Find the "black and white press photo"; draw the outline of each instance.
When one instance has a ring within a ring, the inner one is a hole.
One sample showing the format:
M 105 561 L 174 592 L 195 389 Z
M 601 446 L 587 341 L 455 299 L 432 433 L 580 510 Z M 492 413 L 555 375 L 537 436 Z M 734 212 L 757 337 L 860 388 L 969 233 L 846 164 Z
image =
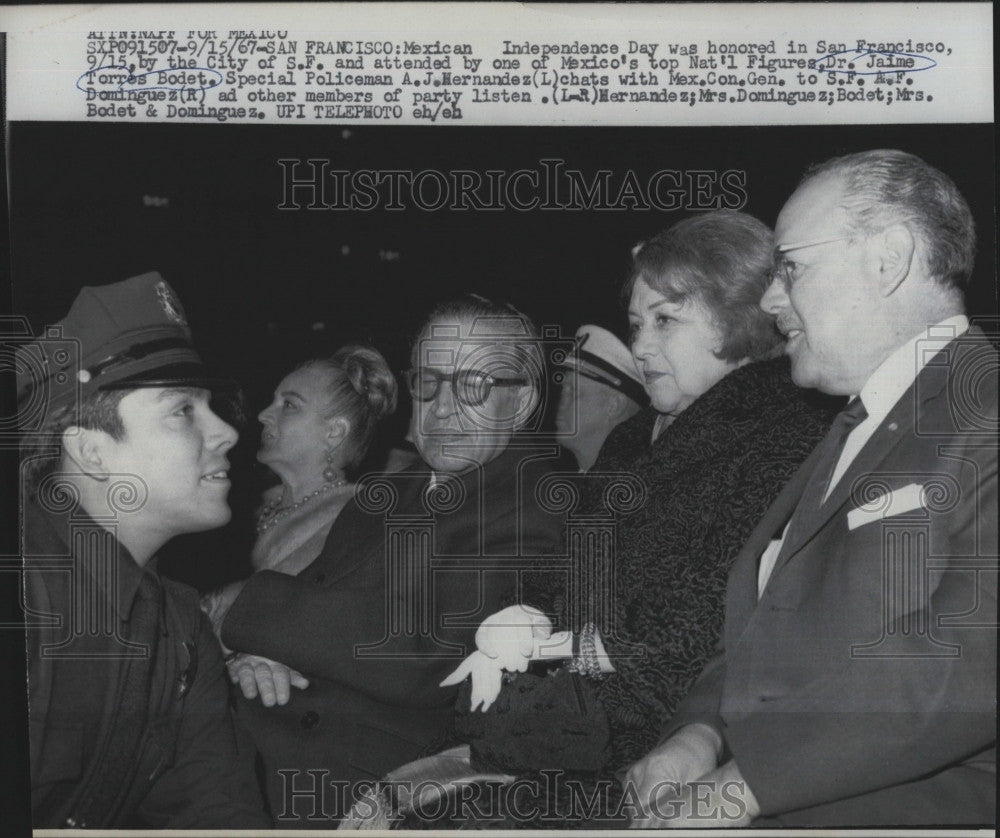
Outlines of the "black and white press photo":
M 321 830 L 939 829 L 972 835 L 996 827 L 997 298 L 991 18 L 985 5 L 913 7 L 803 4 L 715 5 L 568 6 L 349 4 L 327 7 L 76 7 L 68 19 L 34 6 L 4 11 L 7 227 L 0 340 L 5 539 L 1 553 L 11 834 Z

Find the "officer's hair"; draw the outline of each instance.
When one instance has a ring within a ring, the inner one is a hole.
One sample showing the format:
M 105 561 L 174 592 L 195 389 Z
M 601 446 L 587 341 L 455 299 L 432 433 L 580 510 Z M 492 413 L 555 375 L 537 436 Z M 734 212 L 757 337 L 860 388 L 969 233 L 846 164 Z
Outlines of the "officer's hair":
M 351 433 L 345 441 L 349 454 L 343 465 L 349 471 L 354 470 L 364 458 L 375 435 L 375 429 L 381 419 L 391 414 L 396 408 L 396 380 L 381 354 L 370 346 L 351 345 L 340 348 L 330 358 L 315 358 L 300 365 L 297 369 L 320 369 L 326 374 L 329 403 L 327 417 L 342 416 L 351 424 Z
M 125 427 L 119 411 L 120 401 L 131 391 L 124 390 L 98 391 L 75 402 L 55 408 L 48 417 L 40 430 L 24 436 L 20 446 L 22 468 L 23 490 L 33 496 L 42 480 L 59 468 L 62 460 L 62 435 L 66 429 L 75 425 L 85 429 L 103 431 L 117 441 L 125 437 Z
M 896 223 L 903 223 L 918 240 L 924 263 L 929 275 L 943 286 L 960 289 L 966 285 L 972 272 L 976 245 L 975 226 L 969 206 L 955 184 L 949 177 L 917 156 L 897 150 L 872 150 L 835 158 L 810 168 L 802 179 L 802 185 L 819 176 L 828 174 L 842 176 L 845 182 L 843 207 L 849 213 L 854 234 L 873 235 Z

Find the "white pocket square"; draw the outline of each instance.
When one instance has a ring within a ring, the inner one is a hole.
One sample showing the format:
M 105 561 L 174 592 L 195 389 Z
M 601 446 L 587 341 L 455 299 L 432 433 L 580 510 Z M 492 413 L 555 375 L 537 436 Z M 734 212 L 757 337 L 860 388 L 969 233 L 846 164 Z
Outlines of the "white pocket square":
M 925 507 L 924 485 L 913 483 L 881 495 L 874 499 L 850 511 L 847 516 L 848 528 L 852 530 L 870 523 Z

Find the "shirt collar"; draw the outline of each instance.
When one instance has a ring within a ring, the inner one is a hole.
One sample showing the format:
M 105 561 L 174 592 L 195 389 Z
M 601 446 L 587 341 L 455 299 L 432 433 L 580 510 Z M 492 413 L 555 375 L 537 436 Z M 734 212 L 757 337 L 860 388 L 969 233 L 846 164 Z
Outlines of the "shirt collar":
M 876 425 L 883 420 L 906 390 L 910 387 L 929 360 L 950 342 L 970 329 L 967 315 L 961 314 L 950 317 L 932 325 L 897 349 L 873 373 L 862 388 L 859 394 L 869 418 Z
M 66 544 L 74 560 L 82 559 L 72 536 L 74 527 L 84 530 L 103 530 L 110 533 L 116 542 L 118 560 L 115 567 L 114 586 L 108 587 L 109 577 L 105 576 L 102 569 L 88 563 L 81 566 L 81 570 L 90 575 L 109 607 L 115 609 L 119 619 L 126 619 L 130 613 L 143 575 L 148 572 L 158 583 L 156 556 L 151 557 L 144 567 L 140 567 L 124 544 L 114 536 L 113 531 L 103 527 L 79 506 L 68 513 L 43 512 L 61 541 Z M 94 543 L 88 539 L 87 543 Z

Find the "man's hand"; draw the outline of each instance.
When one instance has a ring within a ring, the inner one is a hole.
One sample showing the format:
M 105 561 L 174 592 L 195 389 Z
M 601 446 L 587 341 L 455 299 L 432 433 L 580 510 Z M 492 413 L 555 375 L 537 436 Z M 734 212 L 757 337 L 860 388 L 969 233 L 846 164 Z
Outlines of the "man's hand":
M 760 810 L 755 797 L 743 778 L 734 760 L 730 761 L 697 779 L 686 782 L 666 782 L 654 787 L 654 796 L 645 817 L 634 819 L 631 828 L 661 829 L 666 828 L 736 828 L 749 826 Z
M 653 805 L 661 795 L 668 795 L 673 787 L 679 795 L 682 785 L 701 778 L 716 768 L 721 751 L 722 741 L 720 735 L 706 724 L 693 724 L 682 728 L 669 739 L 658 746 L 645 757 L 633 764 L 627 771 L 624 783 L 633 787 L 646 819 L 656 815 Z M 644 827 L 649 825 L 645 819 L 637 819 L 632 822 L 632 827 Z
M 441 688 L 461 683 L 471 673 L 472 681 L 470 711 L 474 712 L 481 704 L 483 713 L 487 711 L 501 691 L 503 669 L 498 658 L 490 658 L 479 650 L 471 654 L 446 678 L 440 684 Z
M 302 689 L 309 687 L 309 681 L 301 674 L 285 665 L 263 657 L 241 653 L 226 663 L 231 682 L 239 685 L 244 696 L 251 700 L 259 696 L 264 706 L 285 705 L 291 698 L 291 687 Z
M 536 608 L 515 604 L 486 618 L 480 626 L 475 636 L 477 649 L 487 657 L 499 661 L 500 668 L 512 672 L 525 672 L 530 660 L 537 656 L 539 642 L 548 640 L 552 633 L 552 626 L 548 617 Z

